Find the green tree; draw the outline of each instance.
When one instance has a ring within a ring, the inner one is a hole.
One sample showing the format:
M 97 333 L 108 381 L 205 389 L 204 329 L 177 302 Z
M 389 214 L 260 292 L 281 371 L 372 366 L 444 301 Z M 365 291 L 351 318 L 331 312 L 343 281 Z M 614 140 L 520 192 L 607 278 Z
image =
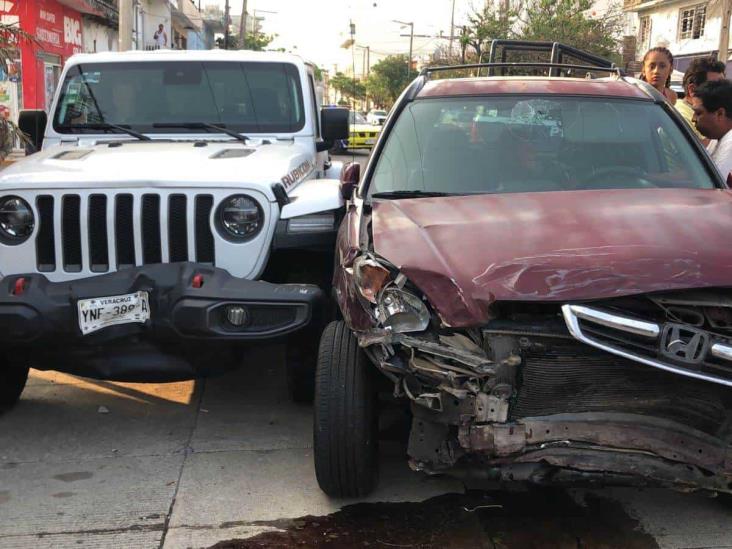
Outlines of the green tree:
M 475 10 L 468 17 L 469 24 L 464 27 L 460 36 L 461 54 L 462 62 L 465 62 L 469 46 L 477 61 L 480 60 L 490 47 L 490 42 L 495 39 L 507 39 L 515 37 L 514 28 L 518 15 L 516 11 L 511 9 L 506 12 L 500 12 L 496 10 L 492 2 L 487 2 L 482 9 Z
M 341 98 L 364 99 L 366 95 L 366 87 L 363 82 L 350 77 L 338 71 L 330 80 L 330 85 L 340 94 Z
M 228 45 L 227 49 L 234 50 L 243 49 L 257 51 L 263 51 L 274 39 L 276 35 L 271 35 L 247 33 L 245 42 L 242 49 L 241 44 L 240 36 L 235 34 L 229 35 Z M 216 38 L 217 45 L 220 49 L 224 49 L 224 41 L 223 37 Z
M 590 15 L 594 0 L 524 0 L 518 9 L 496 10 L 494 2 L 486 2 L 483 8 L 475 10 L 468 18 L 468 24 L 462 27 L 459 39 L 462 63 L 486 61 L 491 41 L 495 39 L 513 39 L 558 42 L 614 60 L 618 59 L 619 42 L 617 38 L 620 34 L 621 22 L 619 6 L 613 5 L 602 18 L 595 18 Z M 534 61 L 538 60 L 534 54 L 513 54 L 509 61 Z M 540 61 L 548 61 L 547 57 L 543 56 Z
M 540 40 L 557 41 L 600 56 L 613 59 L 617 56 L 619 49 L 618 37 L 621 24 L 618 7 L 614 6 L 601 18 L 594 18 L 587 15 L 593 4 L 592 0 L 529 0 L 520 18 L 520 38 L 527 40 Z
M 385 58 L 371 67 L 370 75 L 366 82 L 366 92 L 376 104 L 386 107 L 390 107 L 406 86 L 409 84 L 410 78 L 407 73 L 408 67 L 408 60 L 406 55 L 393 55 Z

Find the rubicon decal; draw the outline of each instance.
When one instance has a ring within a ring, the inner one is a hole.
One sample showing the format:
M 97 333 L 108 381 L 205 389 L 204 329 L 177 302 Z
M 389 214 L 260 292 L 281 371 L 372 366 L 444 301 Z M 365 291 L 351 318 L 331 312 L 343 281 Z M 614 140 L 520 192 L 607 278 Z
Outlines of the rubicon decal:
M 299 182 L 303 179 L 311 172 L 314 167 L 313 163 L 309 160 L 306 160 L 286 175 L 281 178 L 281 182 L 285 187 L 287 189 Z

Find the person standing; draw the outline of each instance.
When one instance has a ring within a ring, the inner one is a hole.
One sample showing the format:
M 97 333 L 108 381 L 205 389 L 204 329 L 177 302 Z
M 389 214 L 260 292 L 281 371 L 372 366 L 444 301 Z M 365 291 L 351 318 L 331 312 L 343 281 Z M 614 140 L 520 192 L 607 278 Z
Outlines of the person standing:
M 725 79 L 725 64 L 712 57 L 702 57 L 692 60 L 683 77 L 683 84 L 685 95 L 683 99 L 679 101 L 674 105 L 677 110 L 688 123 L 697 136 L 705 146 L 709 146 L 709 139 L 705 138 L 696 128 L 692 120 L 694 112 L 692 106 L 692 101 L 695 96 L 697 88 L 708 81 L 715 81 Z
M 732 170 L 732 127 L 732 83 L 728 80 L 708 81 L 698 87 L 692 100 L 693 116 L 693 121 L 698 131 L 706 138 L 716 140 L 708 145 L 707 149 L 718 169 L 725 180 Z
M 642 68 L 640 79 L 649 83 L 661 93 L 671 105 L 675 105 L 677 98 L 676 93 L 669 88 L 670 84 L 671 74 L 673 70 L 673 55 L 667 48 L 660 46 L 649 49 L 643 57 Z
M 155 42 L 156 48 L 163 48 L 167 47 L 168 39 L 167 34 L 164 29 L 164 25 L 162 23 L 158 25 L 158 30 L 155 32 L 153 37 Z

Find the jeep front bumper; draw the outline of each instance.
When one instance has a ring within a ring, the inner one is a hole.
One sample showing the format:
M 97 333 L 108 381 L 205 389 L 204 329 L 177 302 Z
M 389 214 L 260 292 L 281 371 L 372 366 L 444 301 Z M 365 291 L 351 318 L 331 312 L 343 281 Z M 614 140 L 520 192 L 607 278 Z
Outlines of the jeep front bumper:
M 33 367 L 64 371 L 96 378 L 135 381 L 164 381 L 195 377 L 201 373 L 203 364 L 208 369 L 231 350 L 232 344 L 265 340 L 288 334 L 309 324 L 322 297 L 321 289 L 312 285 L 280 285 L 235 278 L 222 269 L 194 263 L 148 265 L 69 282 L 52 283 L 42 274 L 13 275 L 0 279 L 0 342 L 7 353 L 24 356 Z M 138 292 L 147 292 L 151 317 L 143 323 L 126 323 L 106 327 L 85 336 L 81 332 L 77 302 L 84 299 L 132 294 Z M 227 313 L 229 307 L 238 307 L 240 323 L 232 324 Z

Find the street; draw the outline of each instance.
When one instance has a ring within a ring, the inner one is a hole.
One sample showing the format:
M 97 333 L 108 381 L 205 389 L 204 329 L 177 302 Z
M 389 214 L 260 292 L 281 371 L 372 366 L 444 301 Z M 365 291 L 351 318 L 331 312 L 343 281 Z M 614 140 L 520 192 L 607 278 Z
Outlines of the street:
M 714 499 L 665 491 L 609 488 L 595 491 L 466 492 L 462 484 L 449 478 L 429 477 L 409 471 L 405 457 L 405 426 L 397 422 L 382 427 L 381 444 L 382 474 L 378 490 L 364 501 L 331 501 L 319 491 L 314 477 L 311 449 L 311 407 L 289 404 L 285 390 L 282 346 L 254 350 L 239 370 L 207 381 L 149 385 L 99 382 L 35 370 L 18 407 L 0 417 L 0 547 L 168 547 L 277 547 L 330 545 L 336 547 L 655 547 L 681 548 L 732 547 L 729 529 L 730 507 Z

